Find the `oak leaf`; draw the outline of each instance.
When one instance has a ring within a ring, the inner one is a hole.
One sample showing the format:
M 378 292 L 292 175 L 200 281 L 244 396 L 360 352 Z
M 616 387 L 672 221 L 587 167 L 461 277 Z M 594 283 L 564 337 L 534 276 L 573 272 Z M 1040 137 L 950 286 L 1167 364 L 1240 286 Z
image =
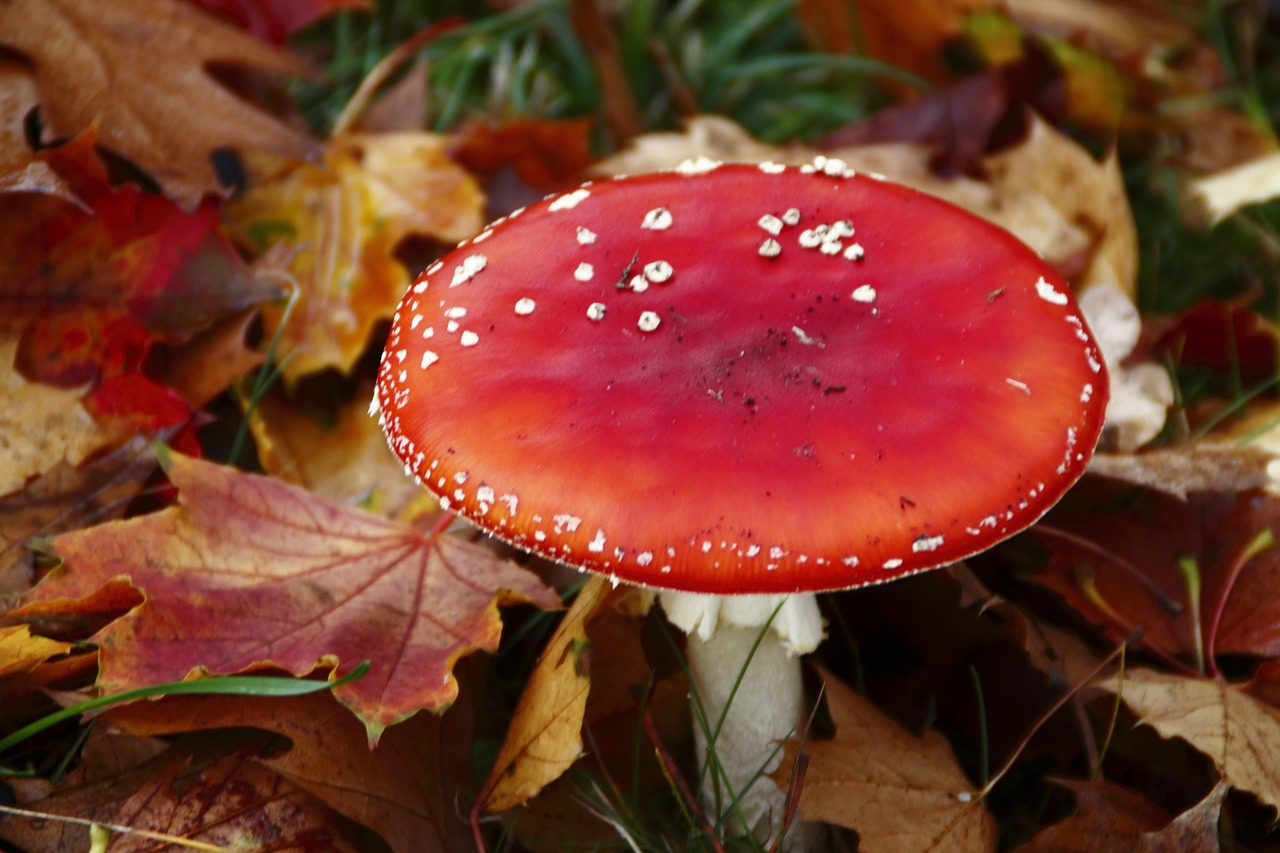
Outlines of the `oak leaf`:
M 1227 785 L 1253 793 L 1266 805 L 1280 809 L 1280 710 L 1234 685 L 1211 679 L 1183 676 L 1143 669 L 1126 671 L 1122 682 L 1114 677 L 1098 685 L 1115 694 L 1139 717 L 1140 722 L 1153 727 L 1164 737 L 1180 737 L 1211 759 Z
M 58 536 L 50 547 L 65 562 L 33 591 L 17 615 L 54 615 L 121 583 L 140 591 L 146 600 L 96 634 L 101 656 L 100 689 L 111 692 L 208 673 L 229 673 L 276 667 L 301 675 L 332 667 L 336 678 L 368 659 L 373 667 L 366 677 L 335 689 L 340 699 L 363 721 L 374 744 L 385 728 L 423 709 L 440 710 L 455 699 L 458 687 L 450 671 L 458 658 L 474 650 L 495 650 L 501 632 L 498 604 L 525 601 L 556 608 L 559 599 L 530 574 L 479 546 L 445 534 L 431 535 L 329 502 L 279 481 L 175 454 L 165 454 L 167 475 L 180 492 L 179 505 L 149 515 Z
M 215 81 L 208 66 L 224 64 L 284 74 L 309 74 L 311 68 L 289 53 L 266 44 L 187 3 L 176 0 L 117 0 L 108 4 L 89 0 L 13 0 L 0 5 L 0 44 L 25 56 L 34 66 L 46 140 L 75 136 L 96 120 L 102 123 L 102 145 L 137 164 L 186 210 L 194 210 L 207 193 L 225 194 L 210 159 L 216 149 L 269 150 L 304 158 L 314 146 L 303 134 L 256 108 Z
M 255 167 L 269 174 L 226 208 L 226 221 L 260 251 L 281 240 L 297 249 L 287 272 L 298 282 L 297 301 L 286 318 L 283 302 L 264 309 L 269 335 L 283 322 L 280 351 L 291 355 L 282 372 L 289 383 L 329 367 L 348 373 L 364 351 L 374 325 L 391 316 L 410 282 L 410 273 L 394 254 L 399 243 L 411 234 L 453 244 L 480 230 L 483 199 L 474 181 L 448 158 L 444 138 L 424 133 L 393 133 L 375 135 L 347 134 L 328 142 L 322 163 L 290 162 L 272 169 L 261 157 Z
M 822 821 L 857 830 L 860 851 L 934 850 L 983 851 L 995 850 L 997 827 L 955 759 L 944 737 L 933 730 L 918 738 L 887 717 L 860 694 L 824 672 L 828 707 L 837 730 L 834 740 L 805 742 L 802 750 L 810 757 L 798 806 L 802 819 Z M 771 778 L 784 790 L 789 786 L 792 765 L 797 758 L 797 743 L 791 739 L 784 744 L 784 759 Z
M 257 760 L 319 798 L 336 811 L 377 831 L 397 853 L 428 853 L 465 849 L 470 839 L 463 822 L 457 818 L 456 792 L 469 786 L 470 715 L 465 692 L 460 702 L 441 716 L 421 714 L 387 731 L 377 749 L 370 751 L 362 725 L 329 696 L 320 693 L 285 699 L 249 696 L 166 697 L 162 700 L 119 707 L 103 715 L 110 725 L 136 735 L 161 735 L 216 729 L 251 727 L 271 730 L 289 738 L 293 746 L 287 751 Z
M 584 625 L 597 611 L 607 596 L 609 585 L 603 577 L 593 576 L 582 589 L 544 649 L 527 682 L 507 733 L 482 792 L 484 807 L 491 812 L 501 812 L 526 802 L 537 795 L 543 787 L 556 779 L 578 759 L 583 750 L 582 727 L 591 681 L 590 671 L 591 647 Z

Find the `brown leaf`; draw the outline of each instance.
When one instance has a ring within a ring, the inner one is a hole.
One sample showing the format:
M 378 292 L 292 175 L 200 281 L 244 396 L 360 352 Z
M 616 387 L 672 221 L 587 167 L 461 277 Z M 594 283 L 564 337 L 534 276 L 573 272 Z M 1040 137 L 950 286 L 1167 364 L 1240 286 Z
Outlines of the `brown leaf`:
M 118 0 L 107 4 L 88 0 L 13 0 L 0 5 L 0 43 L 26 56 L 34 65 L 42 118 L 49 139 L 74 136 L 98 119 L 102 124 L 101 144 L 137 164 L 186 210 L 193 210 L 206 193 L 225 193 L 209 159 L 216 149 L 268 150 L 304 158 L 312 151 L 312 143 L 302 134 L 256 108 L 214 81 L 207 68 L 219 63 L 285 74 L 310 74 L 309 65 L 179 0 Z
M 1191 492 L 1236 492 L 1263 488 L 1270 482 L 1267 472 L 1267 465 L 1276 459 L 1275 455 L 1259 447 L 1205 440 L 1184 446 L 1165 448 L 1130 454 L 1097 453 L 1089 463 L 1089 473 L 1156 490 L 1185 501 Z
M 1102 781 L 1080 781 L 1059 779 L 1054 781 L 1075 793 L 1078 813 L 1040 831 L 1027 843 L 1018 848 L 1018 853 L 1093 853 L 1100 850 L 1131 850 L 1136 848 L 1144 834 L 1163 828 L 1170 822 L 1168 814 L 1144 797 L 1120 786 Z
M 42 473 L 21 490 L 0 498 L 0 596 L 26 591 L 33 579 L 25 544 L 34 536 L 47 536 L 116 518 L 122 515 L 128 503 L 155 469 L 157 464 L 150 450 L 151 439 L 146 436 L 136 436 L 109 453 L 78 466 L 64 459 Z
M 824 672 L 828 707 L 838 732 L 833 740 L 807 742 L 802 750 L 810 757 L 799 804 L 802 819 L 824 821 L 858 831 L 860 851 L 934 850 L 983 851 L 995 850 L 997 826 L 957 763 L 946 740 L 935 730 L 917 738 L 881 713 L 868 700 Z M 783 762 L 771 778 L 786 790 L 797 749 L 796 741 L 787 741 Z
M 464 825 L 456 816 L 458 791 L 466 784 L 466 761 L 469 756 L 470 738 L 464 701 L 440 717 L 421 714 L 387 731 L 377 749 L 370 751 L 362 725 L 328 695 L 316 694 L 286 699 L 248 696 L 173 697 L 118 708 L 103 716 L 110 724 L 135 734 L 157 735 L 235 727 L 263 728 L 283 734 L 293 742 L 291 750 L 259 760 L 348 817 L 377 831 L 398 853 L 427 853 L 465 849 Z
M 1115 678 L 1102 682 L 1099 686 L 1119 696 L 1144 724 L 1152 726 L 1164 737 L 1181 737 L 1213 761 L 1226 785 L 1253 793 L 1265 804 L 1280 808 L 1280 710 L 1260 701 L 1237 686 L 1210 679 L 1181 676 L 1144 669 L 1127 671 L 1122 682 Z
M 608 582 L 601 576 L 592 576 L 580 592 L 546 646 L 526 684 L 504 741 L 482 792 L 485 808 L 490 812 L 501 812 L 534 798 L 544 786 L 556 779 L 580 757 L 583 745 L 581 733 L 590 684 L 591 645 L 584 624 L 600 607 L 609 590 Z
M 293 353 L 282 369 L 289 383 L 328 367 L 348 372 L 363 352 L 374 324 L 391 316 L 410 282 L 410 274 L 394 254 L 401 240 L 412 234 L 454 244 L 480 230 L 483 197 L 469 176 L 449 160 L 443 138 L 422 132 L 371 135 L 349 134 L 329 141 L 321 164 L 292 163 L 274 172 L 226 207 L 226 219 L 260 250 L 281 238 L 297 249 L 287 270 L 298 283 L 297 302 L 283 330 L 279 355 Z M 264 308 L 268 337 L 284 319 L 283 304 Z
M 203 407 L 229 387 L 235 380 L 261 365 L 265 354 L 249 347 L 246 341 L 259 313 L 255 310 L 249 310 L 218 324 L 177 351 L 165 366 L 163 380 L 195 408 Z
M 26 66 L 8 59 L 0 59 L 0 192 L 30 192 L 50 194 L 69 202 L 76 203 L 74 191 L 45 163 L 37 159 L 27 140 L 25 124 L 29 114 L 38 106 L 34 79 Z
M 1228 790 L 1227 786 L 1220 781 L 1202 801 L 1176 818 L 1165 829 L 1144 834 L 1134 848 L 1137 853 L 1182 853 L 1186 851 L 1198 851 L 1202 853 L 1216 853 L 1220 848 L 1218 827 L 1222 805 Z
M 497 610 L 500 603 L 528 601 L 554 609 L 560 600 L 531 574 L 480 546 L 443 534 L 430 535 L 328 502 L 280 481 L 169 453 L 165 470 L 181 495 L 179 506 L 141 517 L 59 536 L 51 546 L 66 562 L 35 589 L 17 615 L 49 615 L 67 611 L 107 586 L 124 582 L 145 593 L 146 601 L 96 635 L 101 647 L 100 688 L 107 692 L 181 679 L 200 672 L 229 673 L 275 666 L 301 676 L 330 666 L 340 676 L 367 659 L 373 667 L 367 676 L 335 692 L 365 723 L 375 744 L 383 729 L 423 709 L 442 710 L 458 695 L 451 669 L 458 658 L 476 649 L 495 650 L 502 627 Z

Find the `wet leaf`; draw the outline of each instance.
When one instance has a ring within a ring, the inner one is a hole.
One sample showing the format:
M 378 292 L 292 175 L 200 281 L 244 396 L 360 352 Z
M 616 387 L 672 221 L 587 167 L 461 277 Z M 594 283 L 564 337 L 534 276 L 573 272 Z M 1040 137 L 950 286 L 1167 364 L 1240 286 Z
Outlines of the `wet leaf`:
M 582 727 L 591 681 L 591 645 L 584 623 L 593 616 L 607 595 L 609 584 L 603 577 L 593 576 L 582 589 L 545 648 L 526 684 L 512 721 L 485 786 L 485 808 L 491 812 L 500 812 L 524 803 L 539 793 L 544 786 L 556 779 L 578 759 L 583 750 Z
M 384 728 L 423 709 L 440 710 L 454 700 L 458 687 L 450 671 L 458 658 L 476 649 L 495 650 L 501 630 L 497 605 L 524 600 L 555 608 L 559 600 L 533 576 L 479 546 L 442 534 L 433 536 L 337 505 L 275 480 L 172 454 L 165 468 L 180 494 L 180 505 L 150 515 L 59 536 L 51 547 L 66 562 L 37 587 L 18 614 L 47 616 L 68 610 L 114 581 L 143 591 L 145 602 L 97 634 L 101 649 L 100 689 L 110 692 L 180 679 L 199 672 L 226 674 L 275 666 L 300 676 L 332 666 L 339 677 L 367 659 L 373 667 L 366 677 L 336 689 L 337 695 L 363 720 L 374 744 Z
M 364 351 L 374 324 L 391 316 L 412 278 L 394 253 L 401 240 L 411 235 L 454 243 L 480 230 L 482 198 L 473 181 L 447 158 L 445 139 L 422 133 L 341 136 L 326 146 L 323 163 L 290 163 L 277 169 L 227 207 L 227 218 L 259 251 L 282 240 L 297 249 L 288 270 L 298 283 L 299 298 L 283 331 L 280 355 L 291 354 L 283 373 L 289 382 L 330 367 L 347 373 Z M 268 336 L 283 319 L 282 303 L 264 310 Z
M 0 6 L 0 43 L 32 61 L 47 140 L 73 136 L 100 120 L 103 145 L 137 164 L 186 210 L 194 210 L 207 193 L 225 193 L 209 158 L 216 149 L 268 150 L 305 157 L 313 146 L 302 134 L 216 83 L 207 66 L 220 63 L 282 74 L 309 74 L 308 65 L 185 3 L 174 0 L 121 0 L 107 4 L 86 0 L 13 0 Z
M 858 831 L 860 851 L 930 850 L 983 851 L 995 850 L 997 826 L 957 763 L 946 740 L 935 730 L 917 738 L 878 710 L 870 702 L 839 681 L 827 675 L 825 696 L 837 733 L 833 740 L 805 742 L 803 750 L 810 758 L 799 803 L 801 819 L 823 821 Z M 771 776 L 785 790 L 797 751 L 796 741 L 787 741 L 782 765 Z
M 1264 703 L 1237 686 L 1210 679 L 1182 676 L 1145 669 L 1127 671 L 1122 684 L 1114 678 L 1101 683 L 1101 687 L 1120 696 L 1121 700 L 1137 715 L 1142 723 L 1153 727 L 1164 737 L 1181 737 L 1211 759 L 1227 785 L 1253 793 L 1264 803 L 1274 808 L 1280 807 L 1280 709 Z

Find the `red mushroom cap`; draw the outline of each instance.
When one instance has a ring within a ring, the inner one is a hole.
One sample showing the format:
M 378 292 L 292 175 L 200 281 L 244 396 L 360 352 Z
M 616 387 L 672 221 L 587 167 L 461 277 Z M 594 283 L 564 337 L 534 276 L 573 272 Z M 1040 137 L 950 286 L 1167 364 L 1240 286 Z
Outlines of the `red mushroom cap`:
M 396 313 L 379 375 L 378 402 L 391 446 L 412 473 L 450 508 L 497 536 L 554 560 L 652 587 L 724 594 L 827 590 L 881 582 L 971 556 L 1035 522 L 1082 473 L 1102 428 L 1109 387 L 1101 356 L 1067 287 L 1051 268 L 1011 235 L 941 200 L 819 160 L 810 167 L 697 164 L 691 169 L 585 185 L 502 219 L 424 272 Z

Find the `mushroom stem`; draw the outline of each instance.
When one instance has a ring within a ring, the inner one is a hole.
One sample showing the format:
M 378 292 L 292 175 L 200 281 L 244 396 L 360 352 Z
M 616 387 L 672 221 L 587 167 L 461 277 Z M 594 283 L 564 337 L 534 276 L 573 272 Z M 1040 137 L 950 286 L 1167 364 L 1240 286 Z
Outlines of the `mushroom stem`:
M 694 728 L 702 779 L 701 796 L 708 810 L 723 817 L 730 833 L 749 833 L 766 846 L 780 832 L 787 794 L 767 776 L 782 763 L 781 742 L 794 735 L 805 720 L 805 707 L 799 655 L 815 648 L 823 635 L 815 595 L 719 597 L 684 593 L 663 593 L 662 602 L 670 621 L 688 632 L 687 660 L 705 724 L 696 721 Z M 806 849 L 806 832 L 793 825 L 784 849 Z

